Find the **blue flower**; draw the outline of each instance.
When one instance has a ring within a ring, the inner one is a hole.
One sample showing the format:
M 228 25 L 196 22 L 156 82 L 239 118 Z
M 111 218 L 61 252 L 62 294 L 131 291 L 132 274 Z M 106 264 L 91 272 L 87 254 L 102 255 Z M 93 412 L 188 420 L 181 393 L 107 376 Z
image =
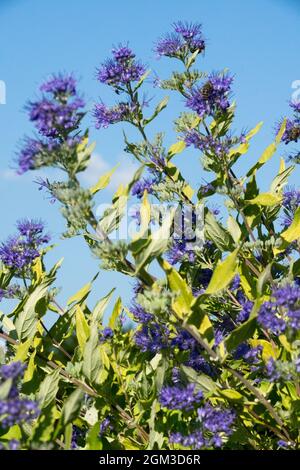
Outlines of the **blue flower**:
M 231 85 L 233 81 L 233 78 L 227 74 L 220 75 L 220 74 L 213 73 L 208 78 L 206 82 L 200 87 L 197 87 L 192 90 L 185 104 L 200 116 L 208 115 L 212 116 L 217 113 L 224 113 L 230 105 L 229 100 L 229 94 L 231 90 Z
M 159 400 L 162 406 L 171 410 L 180 410 L 188 412 L 192 410 L 202 401 L 203 397 L 203 392 L 195 390 L 195 384 L 190 383 L 186 387 L 178 386 L 164 386 L 161 390 L 159 396 Z

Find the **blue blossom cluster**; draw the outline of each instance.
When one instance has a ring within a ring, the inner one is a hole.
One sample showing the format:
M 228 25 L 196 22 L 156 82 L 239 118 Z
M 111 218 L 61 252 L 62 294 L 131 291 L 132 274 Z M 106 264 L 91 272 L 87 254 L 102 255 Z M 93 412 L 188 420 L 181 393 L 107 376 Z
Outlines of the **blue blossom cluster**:
M 64 137 L 77 128 L 82 116 L 80 109 L 84 107 L 85 103 L 82 98 L 77 95 L 76 90 L 76 82 L 73 76 L 54 75 L 48 81 L 41 85 L 40 90 L 46 94 L 40 100 L 27 104 L 30 119 L 35 125 L 40 134 L 47 137 L 54 138 Z
M 99 436 L 102 436 L 110 431 L 114 430 L 113 429 L 113 426 L 111 421 L 111 417 L 110 416 L 106 416 L 100 424 Z
M 43 234 L 44 224 L 40 221 L 29 220 L 25 219 L 17 223 L 18 234 L 9 238 L 6 242 L 1 244 L 0 249 L 0 260 L 7 266 L 18 271 L 25 269 L 40 255 L 39 250 L 42 245 L 48 243 L 50 239 L 49 235 Z
M 42 160 L 39 158 L 43 155 L 47 155 L 60 146 L 56 140 L 39 140 L 27 137 L 24 140 L 23 145 L 18 155 L 17 163 L 18 165 L 17 173 L 20 175 L 30 170 L 37 169 L 39 166 L 39 159 L 42 166 Z
M 53 161 L 50 157 L 61 148 L 63 141 L 68 147 L 73 148 L 81 140 L 79 136 L 72 137 L 72 133 L 78 129 L 81 120 L 84 114 L 82 109 L 85 105 L 84 101 L 78 94 L 76 88 L 76 81 L 73 75 L 67 75 L 60 74 L 52 76 L 39 87 L 42 94 L 41 100 L 33 101 L 28 103 L 26 108 L 29 114 L 29 118 L 34 124 L 39 134 L 39 138 L 25 138 L 20 151 L 17 156 L 18 173 L 21 174 L 48 164 L 48 160 Z
M 7 380 L 11 380 L 12 382 L 8 394 L 4 399 L 0 400 L 0 428 L 5 429 L 15 425 L 30 421 L 36 418 L 39 413 L 38 404 L 35 402 L 26 398 L 22 398 L 19 393 L 18 384 L 19 379 L 24 375 L 25 366 L 20 362 L 14 362 L 8 365 L 2 365 L 0 368 L 0 386 Z
M 145 190 L 146 190 L 148 194 L 152 194 L 153 192 L 153 187 L 157 182 L 157 177 L 145 177 L 135 182 L 131 190 L 132 195 L 138 197 L 136 198 L 141 199 L 143 197 Z
M 284 211 L 284 215 L 283 217 L 282 224 L 285 228 L 289 227 L 293 220 L 296 211 L 300 205 L 300 191 L 292 187 L 288 187 L 284 189 L 283 194 L 283 198 L 282 203 Z
M 182 60 L 186 59 L 189 53 L 193 53 L 197 51 L 200 53 L 204 52 L 205 48 L 205 41 L 202 32 L 202 26 L 197 23 L 189 23 L 180 21 L 173 24 L 173 32 L 161 38 L 157 43 L 155 47 L 155 51 L 159 57 L 164 56 L 173 58 L 177 58 Z
M 3 298 L 7 299 L 10 299 L 16 297 L 20 295 L 20 287 L 17 285 L 12 285 L 5 288 L 6 289 L 0 288 L 0 302 Z
M 132 82 L 139 81 L 145 73 L 145 66 L 136 60 L 133 51 L 126 45 L 120 45 L 112 50 L 112 58 L 107 60 L 101 66 L 97 71 L 97 78 L 100 82 L 116 88 L 121 88 L 128 85 Z
M 203 395 L 202 391 L 195 391 L 195 384 L 189 383 L 186 387 L 180 386 L 166 386 L 162 387 L 159 397 L 160 404 L 164 407 L 170 410 L 181 410 L 187 412 L 192 411 L 203 399 Z
M 121 102 L 112 107 L 107 107 L 104 103 L 100 103 L 96 104 L 94 108 L 93 113 L 95 120 L 95 127 L 98 129 L 103 128 L 107 128 L 109 125 L 124 121 L 130 121 L 137 109 L 137 105 L 132 102 Z
M 297 285 L 288 285 L 275 289 L 272 293 L 271 300 L 264 303 L 261 307 L 258 316 L 258 321 L 261 326 L 276 335 L 280 335 L 288 328 L 292 331 L 298 331 L 300 328 L 300 287 Z
M 196 429 L 187 434 L 182 434 L 181 432 L 171 433 L 169 440 L 172 443 L 181 445 L 185 447 L 190 447 L 196 449 L 217 447 L 221 447 L 226 439 L 233 433 L 233 426 L 235 419 L 235 414 L 232 410 L 214 407 L 210 403 L 206 403 L 197 410 L 198 415 L 199 429 Z
M 114 334 L 113 330 L 109 327 L 105 327 L 100 333 L 100 342 L 104 342 L 111 339 L 112 338 Z
M 187 107 L 193 110 L 201 117 L 206 115 L 213 116 L 219 113 L 225 113 L 230 105 L 229 96 L 233 79 L 230 75 L 213 73 L 208 77 L 206 82 L 202 86 L 193 88 L 186 102 Z M 194 146 L 196 142 L 192 142 Z M 210 145 L 208 138 L 208 145 Z
M 298 380 L 300 372 L 300 356 L 298 355 L 296 359 L 288 362 L 285 361 L 275 360 L 272 356 L 268 361 L 265 367 L 265 371 L 264 372 L 270 382 L 277 382 L 281 380 L 285 382 L 288 381 Z
M 134 336 L 135 342 L 139 349 L 143 352 L 150 352 L 155 354 L 168 347 L 168 343 L 169 331 L 166 326 L 155 322 L 152 322 L 147 324 L 143 324 L 136 332 Z
M 296 142 L 299 140 L 300 136 L 300 102 L 290 102 L 290 106 L 292 109 L 294 113 L 294 115 L 293 119 L 287 119 L 286 121 L 286 125 L 285 130 L 282 137 L 282 141 L 286 144 L 288 144 L 291 142 Z M 283 121 L 280 121 L 276 127 L 276 132 L 278 132 L 281 127 Z
M 210 156 L 215 156 L 222 157 L 226 156 L 231 148 L 235 145 L 245 142 L 245 136 L 243 135 L 234 138 L 227 135 L 223 137 L 215 137 L 211 135 L 204 135 L 197 130 L 193 129 L 186 132 L 184 136 L 185 143 L 189 146 L 193 146 L 198 149 L 202 152 Z

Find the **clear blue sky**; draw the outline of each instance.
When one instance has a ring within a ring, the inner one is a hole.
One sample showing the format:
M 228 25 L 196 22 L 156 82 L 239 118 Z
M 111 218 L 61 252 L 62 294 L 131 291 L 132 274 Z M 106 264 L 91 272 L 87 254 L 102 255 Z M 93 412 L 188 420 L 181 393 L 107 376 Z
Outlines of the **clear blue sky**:
M 166 59 L 156 60 L 152 51 L 155 39 L 169 29 L 171 23 L 179 19 L 202 22 L 207 41 L 207 51 L 200 67 L 207 71 L 228 68 L 235 76 L 234 90 L 238 108 L 235 124 L 237 130 L 252 127 L 262 119 L 265 123 L 249 154 L 237 169 L 241 172 L 249 167 L 272 138 L 274 122 L 287 113 L 292 91 L 291 85 L 294 80 L 300 80 L 299 38 L 300 34 L 300 0 L 253 0 L 249 2 L 242 0 L 153 0 L 149 2 L 137 0 L 108 2 L 93 0 L 0 0 L 0 79 L 5 81 L 7 88 L 7 105 L 0 105 L 0 164 L 1 240 L 13 232 L 16 219 L 23 217 L 40 217 L 45 220 L 57 246 L 48 259 L 53 262 L 64 254 L 65 260 L 58 282 L 63 285 L 62 302 L 90 279 L 97 270 L 97 261 L 92 258 L 84 243 L 77 239 L 60 241 L 59 236 L 64 226 L 56 204 L 52 205 L 31 181 L 37 176 L 33 173 L 17 179 L 9 169 L 18 143 L 24 134 L 31 134 L 32 128 L 23 109 L 27 100 L 35 96 L 38 85 L 53 71 L 73 71 L 80 79 L 79 85 L 90 106 L 100 97 L 109 104 L 114 98 L 110 91 L 95 81 L 95 67 L 109 55 L 112 44 L 127 41 L 141 58 L 161 77 L 166 77 L 175 63 Z M 123 153 L 122 134 L 120 125 L 106 130 L 92 132 L 92 138 L 97 141 L 98 162 L 94 168 L 100 172 L 120 161 L 124 162 L 117 176 L 119 180 L 128 174 L 128 162 L 133 165 Z M 119 274 L 103 272 L 96 281 L 94 299 L 103 295 L 115 284 L 126 301 L 130 297 L 129 284 Z M 207 174 L 203 174 L 196 153 L 191 151 L 176 160 L 192 184 L 199 184 Z M 183 103 L 172 95 L 171 103 L 159 121 L 162 130 L 168 131 L 167 143 L 173 143 L 172 118 L 183 109 Z M 280 152 L 263 173 L 260 181 L 263 188 L 267 178 L 275 174 L 279 164 Z M 103 196 L 107 203 L 112 193 L 110 189 Z M 155 104 L 154 91 L 150 96 Z M 90 175 L 85 178 L 85 183 L 89 182 Z

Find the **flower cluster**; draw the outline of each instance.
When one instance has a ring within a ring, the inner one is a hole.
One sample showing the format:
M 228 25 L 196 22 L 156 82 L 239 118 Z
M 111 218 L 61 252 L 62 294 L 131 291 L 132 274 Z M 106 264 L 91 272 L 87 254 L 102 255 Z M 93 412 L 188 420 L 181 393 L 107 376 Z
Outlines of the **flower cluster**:
M 44 244 L 48 243 L 50 239 L 49 235 L 45 235 L 43 232 L 44 228 L 44 224 L 40 221 L 29 220 L 25 220 L 19 221 L 17 225 L 18 234 L 10 238 L 0 246 L 0 259 L 5 265 L 18 271 L 28 267 L 39 255 L 39 248 Z
M 40 86 L 40 91 L 47 93 L 39 101 L 31 102 L 27 105 L 30 119 L 35 125 L 39 133 L 46 137 L 55 138 L 64 137 L 77 128 L 82 116 L 80 109 L 84 107 L 85 104 L 82 98 L 77 95 L 76 90 L 76 83 L 74 77 L 58 75 L 53 77 L 48 81 Z
M 225 136 L 221 138 L 222 137 L 215 137 L 211 135 L 204 135 L 197 130 L 193 129 L 186 132 L 184 136 L 184 139 L 188 147 L 192 145 L 199 150 L 204 153 L 213 156 L 224 157 L 234 145 L 245 142 L 245 136 L 243 135 L 236 137 Z
M 293 331 L 298 331 L 300 328 L 300 287 L 296 285 L 287 285 L 273 291 L 272 294 L 271 300 L 264 303 L 261 307 L 258 316 L 258 321 L 263 328 L 270 330 L 273 334 L 278 335 L 286 331 L 287 327 Z
M 189 53 L 193 53 L 197 51 L 200 53 L 204 52 L 205 48 L 205 41 L 202 32 L 202 26 L 197 23 L 189 23 L 180 21 L 173 24 L 173 32 L 160 39 L 155 46 L 155 51 L 159 57 L 164 56 L 185 60 Z
M 121 88 L 141 79 L 145 72 L 145 66 L 136 60 L 133 51 L 128 46 L 120 45 L 113 49 L 112 52 L 113 57 L 102 64 L 100 68 L 97 71 L 97 78 L 100 82 L 116 88 Z
M 203 392 L 195 390 L 195 384 L 189 383 L 186 387 L 176 386 L 165 386 L 160 390 L 159 400 L 162 406 L 171 410 L 180 410 L 188 412 L 192 410 L 202 401 L 203 397 Z
M 300 138 L 300 102 L 290 102 L 290 106 L 294 112 L 294 118 L 292 119 L 287 119 L 286 121 L 286 125 L 285 130 L 282 137 L 282 141 L 286 144 L 288 144 L 291 142 L 297 142 Z M 276 127 L 276 132 L 278 132 L 282 125 L 283 120 L 282 122 L 281 120 Z
M 107 128 L 109 125 L 124 121 L 129 121 L 134 114 L 137 108 L 136 104 L 132 102 L 121 102 L 116 105 L 112 107 L 108 107 L 103 103 L 96 104 L 94 108 L 93 113 L 95 120 L 95 125 L 96 129 Z
M 169 331 L 166 326 L 155 322 L 150 322 L 152 323 L 142 325 L 136 332 L 134 336 L 135 342 L 139 349 L 143 352 L 150 352 L 155 354 L 168 347 L 168 341 Z
M 37 403 L 29 399 L 23 398 L 20 395 L 18 387 L 18 382 L 22 377 L 24 373 L 25 367 L 21 362 L 14 362 L 10 364 L 1 366 L 0 371 L 0 386 L 7 380 L 12 380 L 11 385 L 6 398 L 0 400 L 0 428 L 6 429 L 16 424 L 20 424 L 32 420 L 38 416 L 39 412 Z
M 171 434 L 169 439 L 171 443 L 179 444 L 185 447 L 191 447 L 194 449 L 221 447 L 226 439 L 233 433 L 233 426 L 235 419 L 235 414 L 232 410 L 213 407 L 210 403 L 206 403 L 197 410 L 198 418 L 199 428 L 185 435 L 180 432 L 172 433 Z
M 206 82 L 202 86 L 193 88 L 186 102 L 187 107 L 193 110 L 201 117 L 207 115 L 212 116 L 218 113 L 224 113 L 230 107 L 229 94 L 231 90 L 231 86 L 233 79 L 230 75 L 213 73 L 208 77 Z M 209 142 L 205 145 L 211 145 Z
M 286 228 L 289 227 L 292 222 L 294 215 L 296 211 L 300 205 L 300 191 L 292 187 L 288 187 L 284 189 L 283 194 L 283 198 L 282 203 L 284 211 L 284 216 L 282 221 L 282 225 Z
M 17 173 L 22 174 L 30 170 L 36 169 L 44 165 L 49 165 L 54 162 L 53 155 L 61 149 L 64 142 L 66 146 L 63 150 L 73 149 L 81 139 L 78 135 L 74 136 L 73 132 L 78 130 L 79 125 L 84 115 L 82 109 L 85 104 L 84 100 L 78 95 L 76 88 L 76 81 L 73 75 L 65 75 L 60 74 L 54 75 L 40 86 L 40 91 L 43 93 L 41 99 L 34 101 L 28 103 L 26 108 L 29 114 L 29 118 L 34 124 L 40 136 L 37 138 L 25 138 L 21 148 L 17 155 Z

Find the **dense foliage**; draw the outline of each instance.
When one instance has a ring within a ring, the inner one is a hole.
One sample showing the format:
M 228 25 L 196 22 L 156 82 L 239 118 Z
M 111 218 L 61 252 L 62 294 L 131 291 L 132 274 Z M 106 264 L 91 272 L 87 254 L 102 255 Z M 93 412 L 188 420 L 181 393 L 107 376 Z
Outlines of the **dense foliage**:
M 149 72 L 126 44 L 112 49 L 112 57 L 100 65 L 96 75 L 99 82 L 112 88 L 118 101 L 110 106 L 100 101 L 94 106 L 93 117 L 96 128 L 102 130 L 118 122 L 133 126 L 137 141 L 132 141 L 124 134 L 126 152 L 134 156 L 140 166 L 130 183 L 119 187 L 110 206 L 99 218 L 95 213 L 95 204 L 101 202 L 101 192 L 109 183 L 114 171 L 101 175 L 97 184 L 88 189 L 81 185 L 78 175 L 87 168 L 94 148 L 88 141 L 88 130 L 84 130 L 85 104 L 73 75 L 55 74 L 40 87 L 41 97 L 27 104 L 28 115 L 36 130 L 35 137 L 26 137 L 17 157 L 18 174 L 48 167 L 59 169 L 62 176 L 59 181 L 39 180 L 39 185 L 59 207 L 66 222 L 64 237 L 82 236 L 103 269 L 117 271 L 135 280 L 132 304 L 124 306 L 120 298 L 110 307 L 113 292 L 105 292 L 93 309 L 88 300 L 94 279 L 69 299 L 65 308 L 58 305 L 55 278 L 61 262 L 48 270 L 45 264 L 50 240 L 41 221 L 25 219 L 17 223 L 17 234 L 1 244 L 0 299 L 16 299 L 14 310 L 7 314 L 1 313 L 0 420 L 0 442 L 3 449 L 174 449 L 192 448 L 259 449 L 299 448 L 300 294 L 300 191 L 286 185 L 299 160 L 297 153 L 281 161 L 267 192 L 260 192 L 255 179 L 260 168 L 272 158 L 280 144 L 284 146 L 300 139 L 300 103 L 291 102 L 292 116 L 276 125 L 275 138 L 244 176 L 237 176 L 234 167 L 239 158 L 245 159 L 252 139 L 260 129 L 261 123 L 249 131 L 236 135 L 231 131 L 235 112 L 232 96 L 233 77 L 226 71 L 206 73 L 196 68 L 206 48 L 201 25 L 177 22 L 170 33 L 157 42 L 155 53 L 162 58 L 170 58 L 181 67 L 167 79 L 150 78 Z M 155 120 L 168 104 L 167 96 L 155 108 L 143 93 L 150 85 L 179 94 L 186 109 L 174 120 L 178 139 L 171 147 L 165 148 L 163 132 L 152 135 Z M 196 190 L 192 189 L 174 163 L 175 155 L 183 159 L 188 146 L 196 152 L 209 179 Z M 131 239 L 118 239 L 115 234 L 131 200 L 139 203 L 130 215 L 138 228 Z M 44 322 L 48 312 L 55 313 L 57 319 L 49 329 Z M 225 204 L 220 210 L 211 202 L 215 200 Z

